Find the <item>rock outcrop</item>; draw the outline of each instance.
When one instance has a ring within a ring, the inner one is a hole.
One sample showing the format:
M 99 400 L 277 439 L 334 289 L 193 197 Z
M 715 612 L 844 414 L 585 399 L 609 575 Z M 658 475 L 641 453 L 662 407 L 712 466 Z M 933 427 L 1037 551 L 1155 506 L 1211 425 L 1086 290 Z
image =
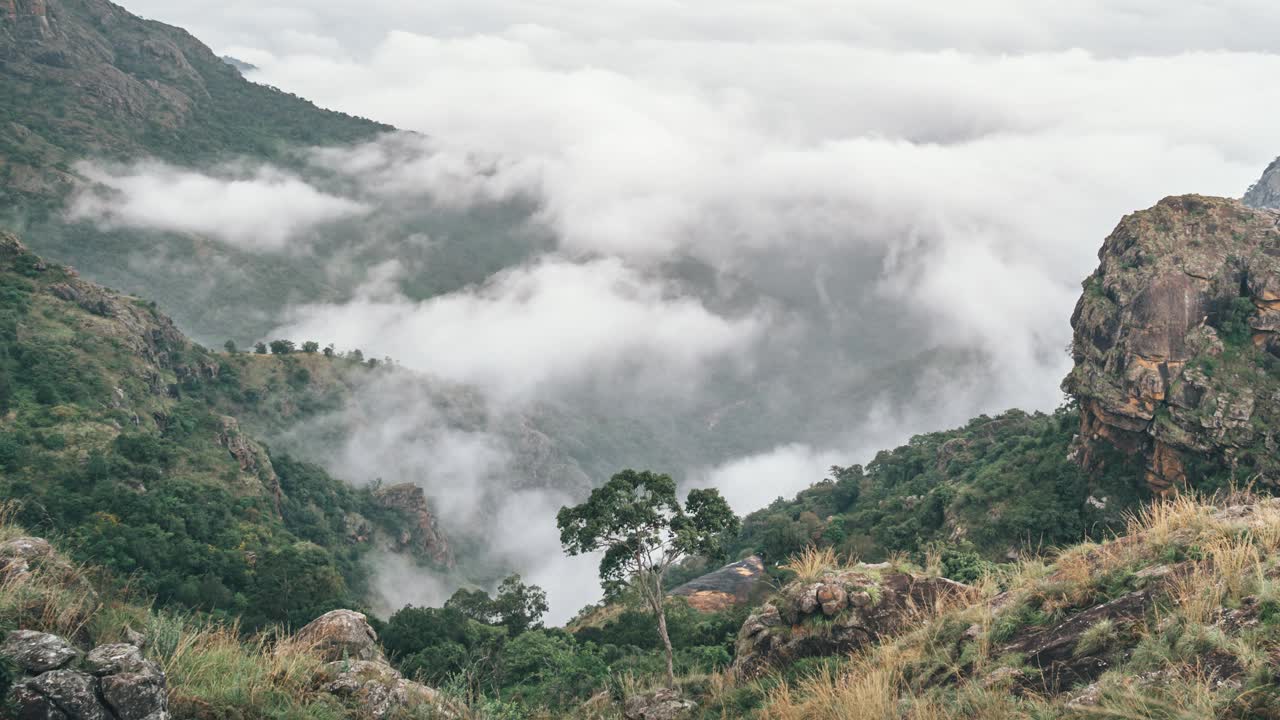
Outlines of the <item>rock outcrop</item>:
M 761 582 L 765 577 L 763 560 L 756 555 L 744 560 L 731 564 L 679 586 L 670 591 L 670 595 L 684 597 L 690 606 L 702 612 L 718 612 L 737 605 L 741 605 L 750 601 L 754 590 L 761 586 Z
M 1263 209 L 1280 209 L 1280 158 L 1276 158 L 1267 168 L 1262 176 L 1245 194 L 1243 201 L 1247 206 Z
M 965 598 L 972 593 L 971 587 L 943 578 L 919 576 L 892 571 L 884 566 L 864 565 L 849 569 L 827 572 L 817 580 L 791 582 L 774 598 L 754 611 L 744 623 L 738 635 L 733 670 L 738 677 L 745 679 L 757 677 L 771 669 L 802 658 L 845 654 L 874 642 L 907 626 L 923 611 L 930 611 L 939 605 Z
M 10 634 L 0 648 L 0 655 L 12 662 L 24 676 L 13 684 L 12 700 L 20 720 L 169 720 L 166 677 L 157 664 L 144 658 L 138 647 L 127 644 L 104 645 L 94 649 L 79 664 L 80 652 L 65 639 L 50 634 L 20 629 Z
M 365 615 L 351 610 L 340 609 L 329 612 L 314 620 L 294 635 L 292 642 L 314 655 L 328 662 L 341 661 L 370 661 L 385 662 L 385 657 L 377 642 L 376 633 L 369 624 Z
M 628 720 L 678 720 L 689 716 L 697 707 L 697 703 L 682 697 L 676 690 L 664 688 L 627 697 L 623 705 L 623 719 Z
M 409 552 L 429 559 L 436 564 L 448 568 L 454 568 L 455 560 L 452 549 L 444 534 L 438 529 L 436 519 L 423 489 L 412 483 L 405 483 L 380 488 L 374 492 L 374 498 L 382 507 L 396 511 L 406 520 L 400 533 L 394 540 L 394 551 Z
M 450 718 L 458 716 L 438 691 L 405 678 L 389 664 L 377 641 L 376 633 L 363 614 L 349 610 L 334 610 L 316 619 L 295 634 L 287 646 L 310 653 L 326 662 L 324 671 L 317 679 L 317 687 L 342 699 L 358 711 L 356 716 L 365 720 L 383 720 L 400 712 L 429 707 L 433 717 Z
M 1147 482 L 1157 493 L 1195 481 L 1208 472 L 1230 473 L 1243 482 L 1258 479 L 1274 483 L 1280 479 L 1280 455 L 1277 451 L 1280 415 L 1280 272 L 1280 214 L 1249 208 L 1234 200 L 1189 196 L 1165 199 L 1152 209 L 1126 216 L 1099 251 L 1101 266 L 1084 282 L 1084 291 L 1072 318 L 1074 368 L 1062 387 L 1079 401 L 1082 418 L 1079 459 L 1086 468 L 1096 468 L 1108 447 L 1145 457 Z

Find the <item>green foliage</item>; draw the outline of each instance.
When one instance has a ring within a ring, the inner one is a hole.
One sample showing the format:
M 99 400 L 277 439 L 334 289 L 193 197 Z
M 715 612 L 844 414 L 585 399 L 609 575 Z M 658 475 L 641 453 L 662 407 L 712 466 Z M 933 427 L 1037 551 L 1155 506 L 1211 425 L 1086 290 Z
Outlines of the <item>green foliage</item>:
M 1068 406 L 1051 415 L 1011 411 L 995 418 L 983 416 L 956 430 L 913 437 L 907 445 L 880 453 L 865 467 L 832 468 L 832 475 L 789 500 L 781 499 L 744 519 L 741 533 L 729 546 L 735 558 L 756 552 L 775 564 L 811 545 L 834 548 L 842 555 L 876 562 L 897 551 L 919 553 L 929 546 L 943 548 L 944 572 L 950 577 L 971 579 L 983 571 L 985 561 L 1001 558 L 1011 547 L 1043 547 L 1070 543 L 1119 525 L 1122 511 L 1146 498 L 1137 461 L 1116 454 L 1097 477 L 1089 478 L 1070 457 L 1070 443 L 1079 426 L 1078 412 Z M 1109 498 L 1105 511 L 1087 502 L 1091 493 Z M 960 547 L 950 542 L 958 527 L 966 542 Z
M 541 618 L 549 609 L 545 592 L 540 587 L 523 583 L 519 575 L 512 575 L 502 580 L 495 598 L 481 590 L 461 588 L 445 603 L 445 608 L 456 610 L 470 619 L 481 623 L 505 627 L 512 638 L 541 625 Z

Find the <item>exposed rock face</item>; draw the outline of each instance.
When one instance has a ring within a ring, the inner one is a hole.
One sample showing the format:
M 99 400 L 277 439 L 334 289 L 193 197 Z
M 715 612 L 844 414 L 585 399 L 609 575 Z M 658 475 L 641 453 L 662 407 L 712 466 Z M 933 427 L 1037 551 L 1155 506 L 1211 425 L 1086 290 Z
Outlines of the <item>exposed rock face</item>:
M 1257 208 L 1280 209 L 1280 158 L 1276 158 L 1267 168 L 1262 176 L 1245 194 L 1243 201 L 1246 205 Z
M 242 434 L 237 419 L 224 415 L 221 419 L 222 427 L 217 439 L 219 444 L 226 449 L 237 462 L 243 474 L 257 479 L 265 490 L 272 496 L 277 514 L 279 513 L 282 499 L 282 491 L 279 480 L 266 450 L 256 442 Z
M 306 648 L 310 652 L 326 661 L 365 660 L 385 662 L 385 658 L 377 642 L 377 636 L 364 614 L 349 610 L 334 610 L 314 620 L 294 635 L 293 642 Z
M 917 576 L 892 572 L 873 566 L 860 567 L 827 574 L 815 581 L 799 581 L 786 586 L 778 596 L 754 611 L 744 623 L 737 638 L 734 671 L 740 678 L 754 678 L 772 668 L 806 657 L 845 654 L 898 631 L 912 621 L 920 610 L 965 597 L 973 591 L 968 586 L 942 578 Z
M 1082 412 L 1080 461 L 1089 469 L 1101 462 L 1103 444 L 1146 458 L 1146 480 L 1154 491 L 1163 491 L 1199 479 L 1189 465 L 1206 456 L 1242 479 L 1280 480 L 1280 460 L 1276 453 L 1276 433 L 1280 431 L 1280 384 L 1269 353 L 1280 358 L 1280 216 L 1270 211 L 1252 210 L 1233 200 L 1187 196 L 1166 199 L 1152 209 L 1127 216 L 1105 242 L 1099 254 L 1101 265 L 1088 280 L 1072 319 L 1074 368 L 1062 387 L 1079 400 Z
M 295 635 L 290 644 L 305 649 L 328 663 L 322 676 L 318 678 L 319 688 L 345 700 L 351 706 L 358 709 L 356 717 L 368 720 L 382 720 L 395 715 L 398 711 L 424 707 L 432 709 L 432 717 L 451 718 L 457 716 L 437 691 L 424 685 L 406 679 L 388 663 L 378 643 L 376 634 L 363 614 L 348 610 L 336 610 L 322 616 L 306 626 Z
M 455 561 L 452 549 L 443 533 L 438 528 L 423 488 L 411 483 L 404 483 L 378 489 L 374 494 L 376 501 L 384 507 L 398 511 L 405 517 L 407 524 L 395 540 L 395 550 L 412 552 L 429 558 L 436 564 L 450 568 L 454 567 Z
M 697 708 L 697 704 L 690 700 L 685 699 L 675 690 L 663 688 L 655 691 L 644 693 L 627 698 L 624 703 L 623 716 L 626 720 L 677 720 L 688 716 Z
M 764 577 L 764 565 L 761 558 L 753 556 L 744 560 L 731 564 L 679 586 L 670 591 L 671 595 L 684 597 L 690 606 L 702 612 L 717 612 L 736 605 L 740 605 L 750 601 L 753 590 L 757 588 Z
M 67 641 L 56 636 L 29 631 L 18 631 L 10 634 L 0 651 L 29 676 L 15 683 L 12 696 L 20 720 L 169 720 L 168 706 L 165 676 L 157 664 L 144 658 L 136 646 L 124 644 L 105 645 L 92 650 L 85 659 L 83 671 L 72 668 L 72 663 L 79 654 Z

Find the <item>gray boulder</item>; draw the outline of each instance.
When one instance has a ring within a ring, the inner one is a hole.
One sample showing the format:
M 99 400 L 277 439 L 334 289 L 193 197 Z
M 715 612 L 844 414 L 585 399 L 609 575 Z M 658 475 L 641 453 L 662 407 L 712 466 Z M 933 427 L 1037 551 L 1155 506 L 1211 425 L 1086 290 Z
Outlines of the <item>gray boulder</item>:
M 622 714 L 625 720 L 676 720 L 686 717 L 697 708 L 697 704 L 684 698 L 674 689 L 664 688 L 626 698 Z
M 55 635 L 29 630 L 19 630 L 10 633 L 0 648 L 0 655 L 9 658 L 27 673 L 36 674 L 64 667 L 77 657 L 78 653 L 67 641 Z
M 73 670 L 54 670 L 26 680 L 16 686 L 13 693 L 18 709 L 17 720 L 112 720 L 97 699 L 98 681 L 93 676 Z

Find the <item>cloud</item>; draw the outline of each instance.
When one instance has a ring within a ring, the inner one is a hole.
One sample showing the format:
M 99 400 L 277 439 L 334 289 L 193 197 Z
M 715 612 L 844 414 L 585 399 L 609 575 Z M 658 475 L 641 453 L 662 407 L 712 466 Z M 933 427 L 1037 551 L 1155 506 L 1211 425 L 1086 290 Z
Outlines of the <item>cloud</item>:
M 238 248 L 258 252 L 272 252 L 286 249 L 290 242 L 327 223 L 367 214 L 372 208 L 354 200 L 324 193 L 302 180 L 272 167 L 244 168 L 226 165 L 208 174 L 169 166 L 158 162 L 144 162 L 125 167 L 108 167 L 81 162 L 76 169 L 89 183 L 71 201 L 69 212 L 71 219 L 93 221 L 110 228 L 128 227 L 194 234 L 211 237 Z
M 716 315 L 695 299 L 672 295 L 660 279 L 645 277 L 614 257 L 579 263 L 548 257 L 536 263 L 503 271 L 484 284 L 424 301 L 413 301 L 387 287 L 385 279 L 364 285 L 352 300 L 343 303 L 305 305 L 295 308 L 293 320 L 272 333 L 275 337 L 325 337 L 344 347 L 356 347 L 391 356 L 402 364 L 448 381 L 482 388 L 491 399 L 527 400 L 570 385 L 601 381 L 647 387 L 689 387 L 709 361 L 746 349 L 759 334 L 764 322 L 757 314 L 733 318 Z

